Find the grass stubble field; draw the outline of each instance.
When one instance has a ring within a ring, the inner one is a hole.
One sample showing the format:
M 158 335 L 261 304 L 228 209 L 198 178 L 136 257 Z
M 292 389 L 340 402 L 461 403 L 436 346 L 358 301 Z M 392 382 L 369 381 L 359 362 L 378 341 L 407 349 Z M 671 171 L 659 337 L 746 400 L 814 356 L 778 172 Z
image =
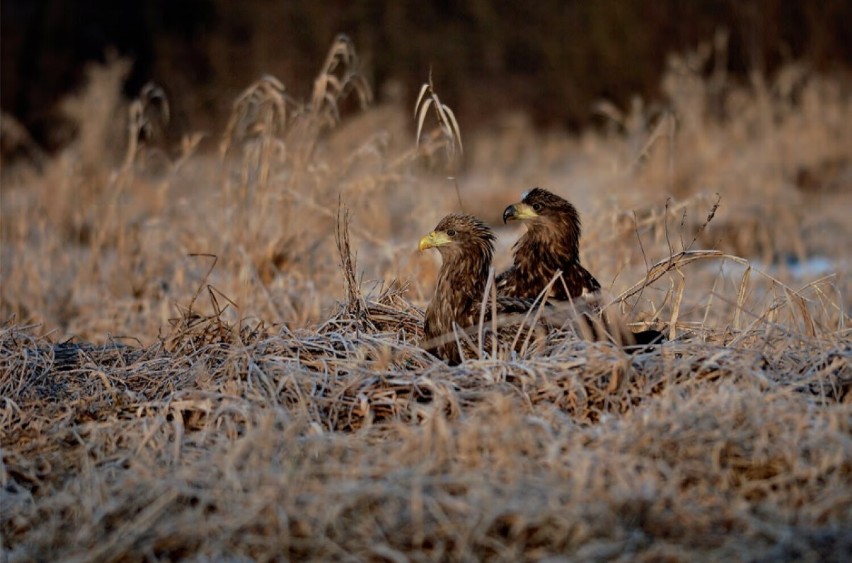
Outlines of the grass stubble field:
M 852 550 L 852 375 L 850 367 L 848 249 L 852 243 L 852 100 L 849 83 L 793 63 L 772 78 L 756 74 L 744 85 L 725 76 L 722 44 L 670 58 L 663 86 L 671 104 L 656 109 L 637 100 L 627 112 L 603 101 L 596 109 L 606 126 L 580 135 L 534 132 L 521 114 L 464 137 L 431 89 L 411 112 L 416 95 L 374 107 L 350 42 L 336 41 L 307 101 L 295 100 L 274 77 L 263 77 L 237 98 L 228 127 L 215 138 L 187 133 L 179 147 L 165 146 L 157 131 L 168 116 L 168 103 L 156 87 L 127 102 L 118 94 L 129 63 L 119 60 L 89 69 L 89 85 L 63 104 L 80 133 L 75 145 L 32 170 L 5 167 L 2 189 L 2 303 L 0 307 L 1 528 L 3 561 L 327 559 L 340 560 L 843 560 Z M 575 202 L 584 218 L 583 259 L 631 324 L 661 328 L 672 339 L 661 347 L 629 356 L 613 345 L 554 333 L 543 352 L 524 357 L 482 355 L 451 368 L 417 347 L 439 264 L 437 256 L 415 253 L 417 240 L 459 204 L 498 228 L 497 269 L 504 267 L 519 229 L 497 226 L 503 207 L 537 184 Z M 198 150 L 212 139 L 219 150 Z

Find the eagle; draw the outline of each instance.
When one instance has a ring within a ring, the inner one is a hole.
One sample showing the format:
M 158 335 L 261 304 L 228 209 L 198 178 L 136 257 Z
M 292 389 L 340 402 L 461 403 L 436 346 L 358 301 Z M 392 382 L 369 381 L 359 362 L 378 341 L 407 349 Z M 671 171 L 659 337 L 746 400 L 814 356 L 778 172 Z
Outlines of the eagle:
M 475 216 L 459 213 L 452 213 L 443 218 L 432 232 L 422 238 L 418 246 L 420 251 L 436 248 L 442 257 L 442 265 L 439 272 L 434 295 L 426 310 L 424 329 L 424 341 L 427 351 L 453 365 L 461 363 L 461 352 L 455 337 L 456 332 L 477 326 L 483 309 L 482 301 L 488 282 L 494 250 L 495 235 L 489 226 Z M 499 295 L 493 304 L 499 316 L 526 313 L 535 305 L 534 300 Z M 485 303 L 486 320 L 491 318 L 492 304 Z M 517 334 L 517 322 L 513 332 Z
M 504 224 L 514 220 L 523 221 L 527 228 L 526 232 L 513 246 L 513 265 L 496 277 L 497 291 L 502 296 L 526 299 L 534 298 L 544 291 L 558 273 L 562 275 L 551 286 L 549 298 L 558 301 L 573 301 L 583 297 L 585 309 L 590 306 L 600 297 L 601 286 L 592 274 L 580 263 L 579 248 L 581 225 L 579 214 L 575 206 L 563 198 L 547 190 L 537 187 L 525 193 L 520 202 L 508 206 L 503 213 Z M 662 339 L 661 333 L 653 330 L 631 333 L 611 314 L 605 316 L 603 325 L 609 333 L 622 343 L 652 344 Z M 593 333 L 601 335 L 597 322 L 592 323 L 591 315 L 584 313 Z
M 524 298 L 536 298 L 560 271 L 562 276 L 551 288 L 551 298 L 560 301 L 568 301 L 586 294 L 597 293 L 601 287 L 598 281 L 580 264 L 579 245 L 581 233 L 581 224 L 578 211 L 570 202 L 542 188 L 534 188 L 525 194 L 521 201 L 507 207 L 502 215 L 504 223 L 515 220 L 524 221 L 528 231 L 513 246 L 513 265 L 499 275 L 496 280 L 498 291 L 505 295 Z

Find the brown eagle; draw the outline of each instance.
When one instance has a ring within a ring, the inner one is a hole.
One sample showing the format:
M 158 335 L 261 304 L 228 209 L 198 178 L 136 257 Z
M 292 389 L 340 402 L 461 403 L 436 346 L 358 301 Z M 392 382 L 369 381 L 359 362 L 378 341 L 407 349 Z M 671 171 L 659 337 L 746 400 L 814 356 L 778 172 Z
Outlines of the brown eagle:
M 579 251 L 579 242 L 581 234 L 581 225 L 578 211 L 570 202 L 542 188 L 535 188 L 524 195 L 522 201 L 507 207 L 503 214 L 503 223 L 514 220 L 524 221 L 528 231 L 513 246 L 513 265 L 496 278 L 499 293 L 509 296 L 525 298 L 534 298 L 540 294 L 558 272 L 562 272 L 562 279 L 556 281 L 551 290 L 551 297 L 560 301 L 566 301 L 588 293 L 594 293 L 600 290 L 600 283 L 580 264 Z
M 453 213 L 443 218 L 431 233 L 419 240 L 419 251 L 435 247 L 442 256 L 442 264 L 438 277 L 434 296 L 427 308 L 424 326 L 424 338 L 426 350 L 453 365 L 460 363 L 461 355 L 455 335 L 459 329 L 464 330 L 478 325 L 482 307 L 482 300 L 487 284 L 494 251 L 495 236 L 490 228 L 479 219 L 470 215 Z M 498 314 L 524 313 L 533 306 L 533 300 L 520 299 L 509 296 L 498 296 L 495 303 Z M 486 318 L 490 319 L 491 305 L 486 303 Z
M 528 229 L 513 247 L 513 265 L 496 277 L 497 287 L 499 294 L 511 297 L 528 299 L 537 297 L 551 282 L 557 274 L 561 272 L 561 278 L 551 285 L 550 298 L 559 301 L 575 300 L 581 297 L 590 298 L 581 306 L 594 309 L 601 287 L 593 275 L 581 265 L 579 255 L 579 244 L 581 233 L 581 225 L 578 211 L 570 202 L 544 189 L 536 187 L 525 194 L 521 201 L 507 207 L 503 214 L 504 223 L 513 220 L 522 220 Z M 652 329 L 632 334 L 614 314 L 604 315 L 602 324 L 586 312 L 581 316 L 586 318 L 588 327 L 596 340 L 601 337 L 601 327 L 620 343 L 629 344 L 650 344 L 662 340 L 662 334 Z

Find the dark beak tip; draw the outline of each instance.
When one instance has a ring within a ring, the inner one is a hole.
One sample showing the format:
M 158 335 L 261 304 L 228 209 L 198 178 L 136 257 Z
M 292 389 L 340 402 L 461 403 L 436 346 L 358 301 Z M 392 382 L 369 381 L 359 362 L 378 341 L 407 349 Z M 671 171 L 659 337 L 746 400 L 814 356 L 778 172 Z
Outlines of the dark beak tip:
M 504 224 L 506 224 L 510 218 L 514 215 L 514 210 L 515 212 L 514 206 L 508 206 L 504 211 L 502 217 Z

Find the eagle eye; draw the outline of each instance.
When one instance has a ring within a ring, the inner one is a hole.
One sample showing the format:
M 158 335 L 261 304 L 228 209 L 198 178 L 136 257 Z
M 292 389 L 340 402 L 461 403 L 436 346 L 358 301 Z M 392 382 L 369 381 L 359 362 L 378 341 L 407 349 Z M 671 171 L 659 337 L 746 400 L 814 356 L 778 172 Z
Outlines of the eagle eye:
M 450 229 L 446 232 L 449 237 L 453 237 L 457 234 L 455 230 L 454 229 Z
M 534 211 L 538 212 L 541 211 L 542 207 L 542 204 L 538 203 L 534 203 L 532 207 L 533 207 Z

